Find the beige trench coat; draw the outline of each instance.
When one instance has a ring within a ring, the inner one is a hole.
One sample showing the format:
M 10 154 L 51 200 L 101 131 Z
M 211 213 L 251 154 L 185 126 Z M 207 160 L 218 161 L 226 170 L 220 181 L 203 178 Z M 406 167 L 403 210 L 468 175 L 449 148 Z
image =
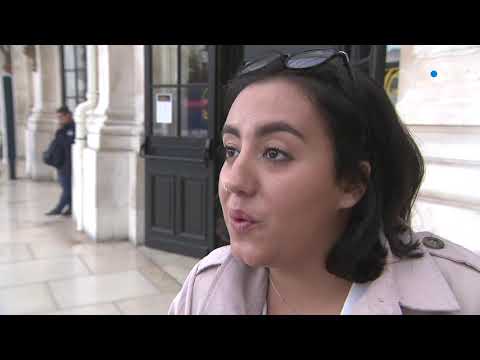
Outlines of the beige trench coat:
M 385 269 L 381 276 L 370 284 L 366 292 L 352 308 L 352 313 L 357 315 L 446 314 L 480 314 L 480 257 L 462 247 L 430 233 L 418 233 L 414 235 L 421 240 L 421 246 L 424 256 L 418 259 L 398 259 L 389 252 Z M 264 268 L 251 268 L 232 256 L 229 245 L 216 250 L 197 263 L 188 276 L 182 288 L 170 306 L 169 314 L 196 315 L 261 315 L 266 298 L 268 281 L 268 271 Z

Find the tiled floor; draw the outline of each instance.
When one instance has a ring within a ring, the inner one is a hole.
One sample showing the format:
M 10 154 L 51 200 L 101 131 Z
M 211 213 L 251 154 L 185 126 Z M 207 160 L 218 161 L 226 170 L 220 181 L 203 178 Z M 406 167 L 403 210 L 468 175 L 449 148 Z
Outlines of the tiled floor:
M 166 314 L 169 306 L 189 272 L 198 260 L 192 258 L 141 247 L 137 248 L 128 242 L 95 243 L 82 233 L 76 231 L 72 218 L 56 217 L 52 218 L 42 215 L 52 208 L 60 193 L 59 185 L 51 182 L 35 182 L 22 178 L 22 173 L 17 181 L 6 180 L 5 165 L 0 165 L 0 315 L 12 314 L 59 315 L 129 315 Z

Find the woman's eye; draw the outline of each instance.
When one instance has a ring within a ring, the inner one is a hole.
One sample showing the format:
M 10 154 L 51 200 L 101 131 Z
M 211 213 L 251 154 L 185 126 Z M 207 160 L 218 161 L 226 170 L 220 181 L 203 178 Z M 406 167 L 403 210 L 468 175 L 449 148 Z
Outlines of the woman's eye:
M 264 155 L 268 160 L 281 161 L 289 160 L 290 159 L 289 155 L 282 151 L 278 149 L 274 148 L 270 148 L 265 151 Z
M 264 152 L 263 157 L 268 160 L 275 161 L 286 161 L 291 159 L 291 157 L 285 152 L 276 148 L 269 148 Z M 240 152 L 236 148 L 229 146 L 224 146 L 224 149 L 225 159 L 230 159 L 238 156 Z
M 236 156 L 238 152 L 239 151 L 234 148 L 229 146 L 226 146 L 224 147 L 225 151 L 225 156 L 227 159 Z

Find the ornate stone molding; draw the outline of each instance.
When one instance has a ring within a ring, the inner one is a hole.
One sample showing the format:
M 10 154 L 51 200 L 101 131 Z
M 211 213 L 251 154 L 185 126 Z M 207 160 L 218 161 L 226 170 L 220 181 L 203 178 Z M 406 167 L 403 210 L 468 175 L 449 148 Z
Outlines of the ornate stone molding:
M 139 147 L 138 143 L 144 127 L 137 122 L 135 110 L 135 84 L 134 67 L 135 57 L 133 45 L 100 45 L 98 49 L 99 60 L 98 79 L 99 96 L 97 106 L 89 117 L 86 126 L 88 136 L 87 143 L 89 148 L 96 150 L 121 150 L 134 151 Z
M 2 70 L 9 74 L 12 74 L 12 62 L 11 49 L 11 45 L 0 45 L 0 51 L 4 57 L 3 68 Z
M 36 50 L 36 49 L 35 45 L 23 45 L 24 47 L 24 53 L 31 62 L 31 68 L 32 72 L 36 72 L 37 70 Z
M 413 48 L 413 52 L 416 57 L 421 59 L 424 58 L 432 58 L 454 56 L 460 56 L 473 54 L 480 53 L 480 45 L 414 45 Z
M 437 45 L 433 46 L 423 45 L 416 45 L 412 46 L 402 46 L 400 65 L 399 99 L 397 105 L 397 109 L 403 121 L 410 125 L 432 125 L 471 126 L 480 125 L 480 103 L 477 98 L 480 91 L 480 46 L 475 45 L 459 46 Z M 434 78 L 430 75 L 433 70 L 438 71 L 438 76 Z

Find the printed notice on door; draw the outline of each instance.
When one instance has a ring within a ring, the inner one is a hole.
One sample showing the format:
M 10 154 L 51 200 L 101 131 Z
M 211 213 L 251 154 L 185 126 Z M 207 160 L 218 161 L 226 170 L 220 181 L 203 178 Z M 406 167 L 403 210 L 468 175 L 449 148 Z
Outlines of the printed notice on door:
M 156 94 L 156 123 L 163 124 L 173 124 L 173 103 L 171 94 Z

